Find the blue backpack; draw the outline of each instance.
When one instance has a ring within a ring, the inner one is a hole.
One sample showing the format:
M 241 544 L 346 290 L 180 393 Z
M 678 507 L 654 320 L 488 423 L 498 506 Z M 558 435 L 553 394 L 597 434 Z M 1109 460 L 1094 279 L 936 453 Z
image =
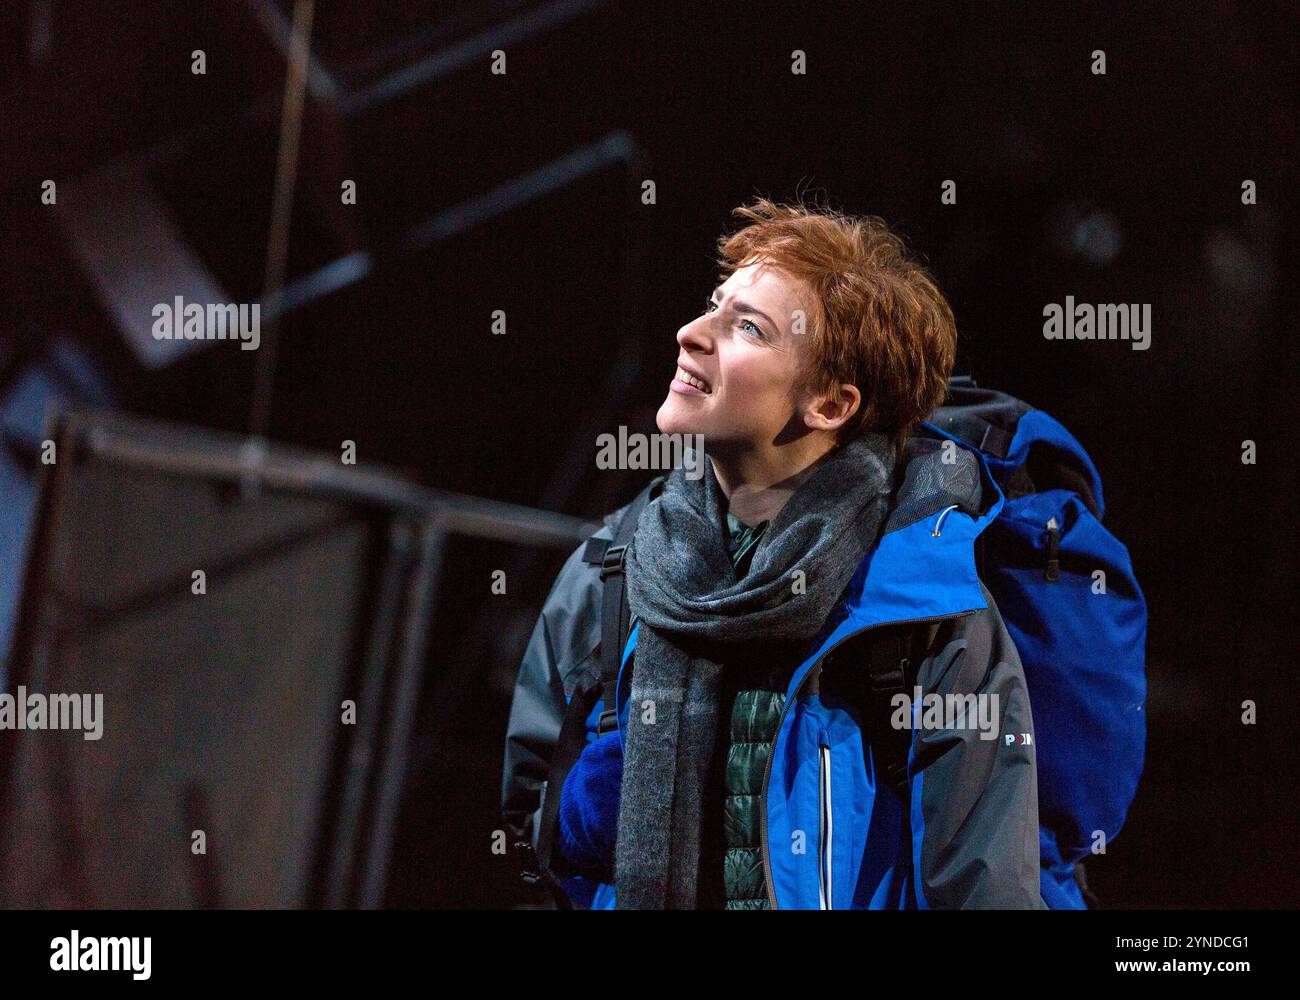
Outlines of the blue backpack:
M 947 404 L 935 411 L 926 427 L 977 448 L 1005 496 L 1004 508 L 980 537 L 978 556 L 981 578 L 993 596 L 1021 658 L 1026 678 L 1037 741 L 1042 896 L 1051 909 L 1086 909 L 1088 892 L 1080 862 L 1091 853 L 1102 853 L 1122 827 L 1144 764 L 1146 606 L 1125 546 L 1101 524 L 1105 510 L 1099 474 L 1081 444 L 1056 420 L 1005 393 L 980 388 L 968 376 L 950 379 Z

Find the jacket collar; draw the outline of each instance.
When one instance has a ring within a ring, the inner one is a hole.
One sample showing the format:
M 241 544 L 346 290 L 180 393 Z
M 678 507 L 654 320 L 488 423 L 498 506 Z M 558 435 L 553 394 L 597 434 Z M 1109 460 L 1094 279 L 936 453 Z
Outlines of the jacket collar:
M 807 669 L 833 647 L 854 634 L 879 625 L 952 616 L 988 607 L 976 568 L 975 541 L 1001 510 L 1005 500 L 981 453 L 930 424 L 924 424 L 924 433 L 910 439 L 900 465 L 902 473 L 880 541 L 864 558 L 846 590 L 846 596 L 812 648 L 812 652 L 791 678 L 790 691 L 795 690 Z
M 901 474 L 880 541 L 865 555 L 834 614 L 810 647 L 811 653 L 794 672 L 789 683 L 789 693 L 796 691 L 808 669 L 831 649 L 854 634 L 879 625 L 953 616 L 988 607 L 976 568 L 975 541 L 1001 511 L 1005 499 L 981 453 L 928 422 L 909 440 L 900 464 Z M 619 675 L 636 645 L 639 622 L 634 623 L 621 659 Z

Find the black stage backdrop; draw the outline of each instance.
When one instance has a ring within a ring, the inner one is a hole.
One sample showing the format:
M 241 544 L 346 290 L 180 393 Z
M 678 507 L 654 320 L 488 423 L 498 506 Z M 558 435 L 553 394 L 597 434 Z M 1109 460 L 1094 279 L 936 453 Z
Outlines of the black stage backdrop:
M 1110 908 L 1294 906 L 1297 899 L 1294 747 L 1295 614 L 1297 218 L 1297 12 L 1291 3 L 1188 4 L 452 4 L 336 2 L 318 6 L 312 40 L 319 71 L 309 88 L 287 269 L 307 292 L 283 318 L 268 431 L 272 439 L 336 454 L 341 441 L 425 484 L 594 518 L 632 497 L 644 478 L 595 470 L 595 434 L 621 425 L 648 433 L 674 367 L 676 329 L 695 314 L 716 280 L 710 256 L 732 208 L 754 196 L 823 195 L 846 212 L 880 214 L 908 236 L 952 301 L 962 339 L 959 369 L 1059 417 L 1089 449 L 1105 481 L 1108 526 L 1127 543 L 1150 608 L 1147 768 L 1125 830 L 1089 868 L 1091 887 Z M 164 205 L 177 237 L 234 301 L 258 296 L 272 196 L 287 3 L 108 3 L 10 4 L 0 16 L 4 141 L 0 154 L 6 393 L 57 337 L 73 339 L 126 411 L 204 428 L 247 430 L 255 353 L 218 344 L 151 369 L 134 354 L 113 310 L 139 277 L 126 259 L 93 280 L 94 242 L 68 210 L 112 169 L 146 179 L 152 201 L 122 214 L 122 229 Z M 386 906 L 493 907 L 541 903 L 492 852 L 504 726 L 517 659 L 564 551 L 528 551 L 451 540 L 446 561 L 462 576 L 440 589 Z M 1065 299 L 1152 304 L 1152 347 L 1044 340 L 1042 308 Z M 507 42 L 508 74 L 488 73 L 493 31 L 523 25 Z M 477 580 L 508 566 L 509 599 L 490 602 Z M 70 193 L 60 216 L 38 196 L 47 177 Z M 357 181 L 357 205 L 340 207 L 341 178 Z M 491 334 L 494 309 L 509 317 L 506 336 Z M 1258 725 L 1241 725 L 1244 701 L 1258 705 Z M 956 204 L 940 203 L 944 181 L 956 181 Z M 805 52 L 807 73 L 791 73 L 793 51 Z M 1256 442 L 1257 463 L 1240 461 L 1245 440 Z M 197 49 L 206 52 L 207 74 L 191 72 Z M 653 206 L 639 197 L 645 179 L 655 183 Z

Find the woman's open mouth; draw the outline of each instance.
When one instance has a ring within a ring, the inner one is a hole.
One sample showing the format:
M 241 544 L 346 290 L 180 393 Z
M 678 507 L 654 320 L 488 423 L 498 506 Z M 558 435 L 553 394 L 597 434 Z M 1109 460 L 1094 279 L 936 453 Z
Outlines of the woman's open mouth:
M 670 389 L 685 394 L 698 394 L 707 395 L 711 394 L 711 386 L 705 381 L 678 367 L 674 378 L 670 385 Z

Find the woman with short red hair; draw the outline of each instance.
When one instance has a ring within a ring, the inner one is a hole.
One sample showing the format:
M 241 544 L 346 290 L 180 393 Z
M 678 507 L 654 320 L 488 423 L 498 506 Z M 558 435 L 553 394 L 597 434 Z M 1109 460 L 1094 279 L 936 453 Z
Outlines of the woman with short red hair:
M 974 571 L 974 543 L 989 520 L 997 491 L 974 451 L 918 429 L 943 397 L 957 345 L 953 314 L 933 280 L 882 220 L 760 199 L 735 211 L 748 225 L 720 241 L 722 280 L 698 315 L 678 329 L 675 372 L 656 420 L 662 433 L 703 436 L 705 475 L 693 480 L 676 468 L 643 511 L 626 554 L 626 584 L 632 624 L 617 683 L 617 731 L 590 740 L 557 793 L 554 871 L 571 885 L 599 883 L 588 905 L 625 908 L 854 908 L 987 907 L 1040 908 L 1036 767 L 1031 737 L 1008 746 L 1001 733 L 1033 734 L 1023 670 L 995 605 Z M 547 601 L 580 619 L 586 566 L 570 561 Z M 927 728 L 919 703 L 933 694 L 956 699 L 970 711 Z M 531 647 L 519 677 L 553 677 L 557 666 Z M 886 727 L 912 730 L 904 757 L 892 755 Z M 896 713 L 881 712 L 882 677 L 890 677 Z M 512 731 L 525 720 L 517 695 Z M 507 761 L 507 804 L 515 786 Z

